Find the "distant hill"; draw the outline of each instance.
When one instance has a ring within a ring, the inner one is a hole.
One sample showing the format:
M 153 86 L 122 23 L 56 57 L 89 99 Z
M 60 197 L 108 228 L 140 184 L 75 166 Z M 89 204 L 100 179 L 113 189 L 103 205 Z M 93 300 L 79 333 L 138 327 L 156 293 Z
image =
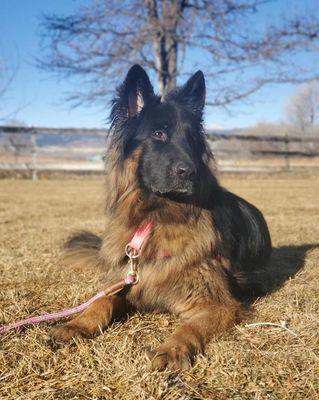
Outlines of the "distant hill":
M 68 135 L 58 134 L 60 135 L 52 134 L 38 134 L 36 143 L 39 147 L 54 146 L 61 146 L 66 148 L 69 147 L 79 147 L 77 148 L 84 147 L 98 147 L 105 146 L 106 138 L 99 136 L 90 136 L 90 134 L 80 134 Z

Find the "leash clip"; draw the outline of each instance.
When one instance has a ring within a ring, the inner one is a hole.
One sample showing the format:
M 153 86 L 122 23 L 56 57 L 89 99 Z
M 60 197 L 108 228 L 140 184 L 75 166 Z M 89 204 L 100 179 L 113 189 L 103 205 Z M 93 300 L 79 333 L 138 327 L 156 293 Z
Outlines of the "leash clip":
M 125 248 L 125 253 L 128 258 L 129 258 L 128 263 L 128 272 L 126 278 L 128 282 L 132 285 L 133 285 L 137 284 L 139 280 L 138 269 L 138 265 L 139 251 L 135 250 L 130 244 L 127 244 Z
M 128 258 L 128 272 L 126 277 L 126 281 L 128 285 L 132 285 L 137 284 L 139 280 L 138 269 L 138 259 L 140 255 L 140 251 L 144 242 L 149 236 L 151 232 L 153 223 L 150 221 L 144 221 L 138 228 L 135 232 L 130 242 L 125 247 L 125 253 Z

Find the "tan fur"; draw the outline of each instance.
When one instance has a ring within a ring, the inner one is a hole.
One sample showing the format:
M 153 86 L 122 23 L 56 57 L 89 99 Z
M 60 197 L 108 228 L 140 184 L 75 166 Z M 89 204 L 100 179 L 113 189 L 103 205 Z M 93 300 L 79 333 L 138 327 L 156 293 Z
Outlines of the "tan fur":
M 165 199 L 147 198 L 139 188 L 136 173 L 140 152 L 140 148 L 121 166 L 118 152 L 113 149 L 108 152 L 106 180 L 107 197 L 106 206 L 106 230 L 99 249 L 93 246 L 83 249 L 72 247 L 66 256 L 69 262 L 78 263 L 83 261 L 102 266 L 107 276 L 107 284 L 117 281 L 125 275 L 127 262 L 124 251 L 125 246 L 131 239 L 138 226 L 145 220 L 152 220 L 154 224 L 153 230 L 142 251 L 139 263 L 140 282 L 126 292 L 108 299 L 102 299 L 92 305 L 82 314 L 66 324 L 53 329 L 52 338 L 57 341 L 66 341 L 75 335 L 94 336 L 115 317 L 129 306 L 141 311 L 169 312 L 181 317 L 183 323 L 172 336 L 160 347 L 148 353 L 152 363 L 153 368 L 162 369 L 167 367 L 177 369 L 188 367 L 197 353 L 204 351 L 205 346 L 212 337 L 221 333 L 233 325 L 241 315 L 241 305 L 232 297 L 227 277 L 228 256 L 219 257 L 220 239 L 214 228 L 212 219 L 209 212 Z M 169 257 L 162 256 L 169 253 Z

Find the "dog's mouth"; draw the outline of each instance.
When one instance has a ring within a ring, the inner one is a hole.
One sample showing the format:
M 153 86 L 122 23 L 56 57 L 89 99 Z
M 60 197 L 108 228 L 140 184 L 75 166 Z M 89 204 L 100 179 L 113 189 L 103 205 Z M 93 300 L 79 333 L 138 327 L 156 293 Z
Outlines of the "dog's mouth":
M 166 197 L 170 197 L 170 198 L 175 196 L 177 197 L 181 197 L 190 196 L 194 194 L 194 185 L 190 184 L 191 185 L 187 185 L 187 187 L 179 187 L 161 188 L 151 185 L 151 191 L 155 194 L 159 196 Z

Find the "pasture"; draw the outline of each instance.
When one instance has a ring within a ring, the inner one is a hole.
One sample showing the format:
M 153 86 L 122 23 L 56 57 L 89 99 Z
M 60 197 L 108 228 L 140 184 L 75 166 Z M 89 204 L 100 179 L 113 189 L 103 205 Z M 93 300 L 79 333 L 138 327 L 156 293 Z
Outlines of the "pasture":
M 0 398 L 16 400 L 103 399 L 184 400 L 302 399 L 313 400 L 319 398 L 319 174 L 299 174 L 255 175 L 224 175 L 220 177 L 223 185 L 255 204 L 263 211 L 269 225 L 274 247 L 273 264 L 285 271 L 298 271 L 293 278 L 287 280 L 280 290 L 255 303 L 253 314 L 227 334 L 210 344 L 204 357 L 199 357 L 193 369 L 177 374 L 169 372 L 151 372 L 143 350 L 147 346 L 154 346 L 165 339 L 179 322 L 165 315 L 135 315 L 124 321 L 115 323 L 95 340 L 78 340 L 71 345 L 54 350 L 47 343 L 48 323 L 20 331 L 12 331 L 0 337 Z M 25 180 L 0 180 L 0 325 L 25 317 L 62 309 L 81 303 L 100 289 L 102 274 L 98 271 L 65 269 L 59 262 L 60 249 L 64 239 L 74 230 L 87 229 L 100 234 L 104 228 L 103 209 L 104 186 L 102 177 L 96 178 Z M 258 322 L 284 323 L 289 330 L 272 326 L 245 326 Z

